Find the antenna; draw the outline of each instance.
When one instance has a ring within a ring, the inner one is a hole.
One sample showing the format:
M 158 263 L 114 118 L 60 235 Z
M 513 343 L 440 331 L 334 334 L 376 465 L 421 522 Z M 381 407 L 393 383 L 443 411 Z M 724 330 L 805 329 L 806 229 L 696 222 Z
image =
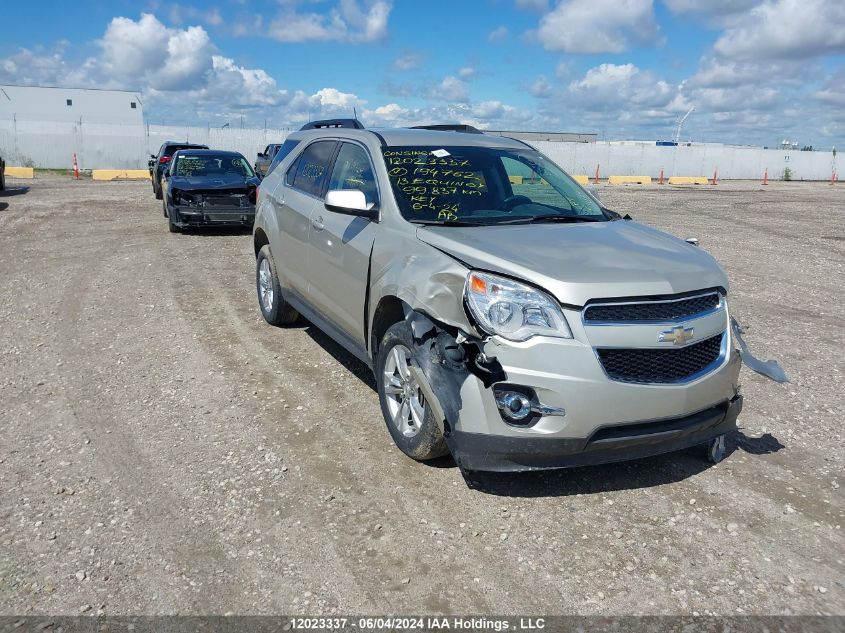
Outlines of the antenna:
M 356 108 L 357 107 L 353 106 L 353 118 L 357 120 L 357 113 Z
M 674 140 L 676 144 L 680 142 L 681 129 L 683 124 L 690 115 L 695 109 L 694 105 L 678 120 L 676 132 Z

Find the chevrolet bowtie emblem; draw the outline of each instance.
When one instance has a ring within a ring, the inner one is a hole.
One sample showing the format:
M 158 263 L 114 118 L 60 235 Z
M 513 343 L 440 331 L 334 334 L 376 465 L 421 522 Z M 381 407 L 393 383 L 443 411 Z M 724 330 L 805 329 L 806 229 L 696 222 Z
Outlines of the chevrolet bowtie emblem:
M 658 342 L 670 342 L 676 345 L 680 345 L 692 339 L 694 335 L 694 328 L 685 328 L 682 326 L 677 326 L 669 330 L 661 332 L 658 337 Z

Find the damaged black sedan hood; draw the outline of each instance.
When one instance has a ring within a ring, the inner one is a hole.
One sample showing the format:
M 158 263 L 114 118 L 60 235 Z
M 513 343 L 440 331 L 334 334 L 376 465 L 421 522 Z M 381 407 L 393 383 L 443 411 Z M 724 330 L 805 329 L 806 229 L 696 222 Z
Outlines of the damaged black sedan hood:
M 260 181 L 257 177 L 246 178 L 232 175 L 224 175 L 220 176 L 172 176 L 170 184 L 171 188 L 189 192 L 200 191 L 218 192 L 222 190 L 236 190 L 240 189 L 245 192 L 250 189 L 254 190 L 259 185 Z

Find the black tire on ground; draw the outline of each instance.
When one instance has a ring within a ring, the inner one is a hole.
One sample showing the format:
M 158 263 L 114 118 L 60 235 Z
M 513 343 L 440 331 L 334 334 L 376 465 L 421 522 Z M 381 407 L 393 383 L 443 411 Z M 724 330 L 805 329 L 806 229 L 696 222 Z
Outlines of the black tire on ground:
M 0 191 L 4 191 L 6 187 L 5 186 L 5 176 L 4 169 L 0 168 Z
M 155 181 L 153 183 L 153 187 L 156 199 L 160 200 L 163 198 L 161 188 L 156 186 Z
M 415 460 L 422 461 L 430 460 L 446 455 L 449 451 L 442 433 L 428 405 L 424 405 L 424 412 L 423 421 L 416 435 L 409 437 L 403 435 L 393 422 L 390 415 L 387 396 L 385 392 L 385 369 L 387 361 L 394 347 L 401 344 L 410 350 L 414 350 L 415 346 L 409 326 L 404 322 L 399 322 L 390 327 L 386 332 L 380 344 L 375 364 L 377 388 L 382 412 L 388 430 L 398 448 L 404 453 Z
M 164 214 L 168 221 L 168 228 L 170 233 L 178 233 L 182 231 L 182 230 L 178 225 L 174 223 L 174 220 L 171 216 L 171 214 L 167 208 L 166 201 L 163 201 L 163 210 Z
M 281 326 L 293 324 L 299 319 L 299 313 L 284 300 L 275 264 L 270 252 L 269 245 L 264 245 L 259 251 L 256 262 L 256 290 L 260 310 L 265 321 L 274 326 Z M 264 261 L 268 263 L 270 274 L 270 281 L 272 292 L 272 300 L 269 308 L 265 307 L 261 293 L 261 268 Z

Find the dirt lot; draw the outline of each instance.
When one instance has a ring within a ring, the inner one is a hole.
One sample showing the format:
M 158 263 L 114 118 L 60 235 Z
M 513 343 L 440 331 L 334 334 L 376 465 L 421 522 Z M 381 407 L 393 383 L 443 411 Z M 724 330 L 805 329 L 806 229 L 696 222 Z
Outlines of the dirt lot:
M 31 181 L 10 180 L 0 201 L 0 614 L 390 613 L 783 614 L 845 613 L 845 556 L 843 466 L 845 267 L 845 187 L 797 183 L 601 188 L 608 206 L 683 237 L 696 236 L 724 265 L 732 282 L 732 310 L 749 329 L 747 339 L 759 357 L 780 359 L 794 381 L 781 386 L 743 369 L 745 407 L 726 462 L 712 468 L 690 452 L 624 464 L 551 473 L 485 477 L 473 490 L 450 460 L 427 466 L 408 460 L 391 445 L 367 370 L 309 325 L 277 330 L 263 323 L 256 305 L 250 234 L 214 231 L 171 236 L 148 182 L 100 183 L 45 177 Z

